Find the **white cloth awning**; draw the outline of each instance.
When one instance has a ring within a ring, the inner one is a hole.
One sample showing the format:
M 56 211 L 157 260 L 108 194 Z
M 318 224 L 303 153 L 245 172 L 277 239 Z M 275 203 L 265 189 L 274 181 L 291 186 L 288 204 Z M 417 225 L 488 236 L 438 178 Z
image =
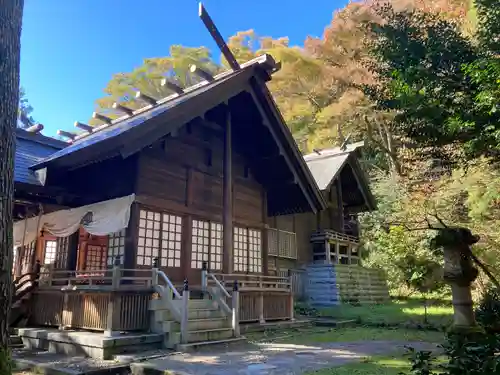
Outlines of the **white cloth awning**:
M 34 241 L 42 229 L 57 237 L 66 237 L 78 231 L 81 225 L 88 233 L 95 235 L 106 235 L 127 228 L 130 217 L 130 208 L 135 199 L 135 194 L 127 196 L 105 201 L 72 209 L 62 210 L 36 217 L 31 218 L 14 223 L 14 246 L 22 246 L 24 237 L 24 246 Z

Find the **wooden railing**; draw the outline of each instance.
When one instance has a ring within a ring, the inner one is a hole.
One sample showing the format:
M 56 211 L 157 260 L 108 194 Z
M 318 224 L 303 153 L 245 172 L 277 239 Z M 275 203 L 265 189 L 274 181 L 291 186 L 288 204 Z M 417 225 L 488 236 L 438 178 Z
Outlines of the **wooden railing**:
M 267 232 L 268 238 L 268 255 L 274 256 L 293 259 L 297 259 L 297 246 L 296 235 L 294 232 L 290 232 L 272 228 L 268 228 Z
M 329 239 L 342 242 L 353 243 L 359 243 L 359 238 L 354 236 L 343 233 L 340 233 L 333 230 L 328 229 L 324 229 L 319 231 L 313 232 L 311 236 L 311 240 L 315 240 L 313 239 L 317 237 L 324 238 L 325 236 L 328 240 Z
M 149 329 L 149 317 L 148 304 L 155 290 L 153 286 L 153 273 L 151 269 L 124 269 L 120 267 L 119 262 L 115 262 L 115 266 L 111 269 L 107 269 L 91 271 L 60 271 L 46 270 L 40 273 L 39 284 L 33 298 L 33 313 L 30 319 L 30 324 L 46 326 L 57 326 L 61 328 L 84 329 L 99 331 L 103 331 L 109 336 L 121 331 L 140 331 Z
M 239 294 L 238 313 L 238 322 L 258 322 L 263 323 L 270 320 L 280 320 L 293 319 L 293 300 L 292 283 L 290 278 L 271 276 L 255 275 L 214 273 L 213 275 L 217 280 L 221 286 L 227 290 L 233 290 L 235 285 L 238 285 Z M 208 280 L 208 287 L 212 283 Z

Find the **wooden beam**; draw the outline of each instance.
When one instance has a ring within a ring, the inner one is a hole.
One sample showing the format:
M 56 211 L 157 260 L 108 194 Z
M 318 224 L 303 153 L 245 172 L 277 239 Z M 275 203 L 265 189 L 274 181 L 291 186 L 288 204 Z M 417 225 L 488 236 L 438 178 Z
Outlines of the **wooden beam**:
M 57 135 L 68 138 L 72 140 L 74 140 L 76 138 L 76 134 L 72 133 L 62 130 L 58 130 L 57 133 Z
M 41 124 L 37 123 L 25 129 L 28 132 L 33 133 L 37 133 L 41 132 L 44 128 L 45 127 Z
M 91 126 L 87 124 L 79 123 L 81 122 L 76 121 L 74 124 L 75 127 L 88 132 L 88 133 L 92 133 L 94 128 Z
M 225 131 L 224 144 L 223 167 L 223 267 L 224 273 L 233 273 L 233 202 L 232 187 L 233 183 L 232 174 L 232 131 L 231 114 L 227 106 L 225 109 Z
M 115 102 L 114 104 L 113 102 L 112 108 L 116 110 L 117 111 L 124 113 L 129 116 L 132 116 L 134 111 L 131 109 L 122 105 L 119 103 Z
M 112 123 L 112 119 L 108 117 L 97 112 L 93 112 L 92 116 L 93 118 L 101 121 L 107 124 L 111 124 Z
M 152 97 L 140 92 L 141 91 L 137 91 L 135 97 L 137 99 L 149 105 L 151 105 L 153 106 L 157 104 L 157 100 Z
M 221 52 L 226 59 L 228 63 L 232 70 L 237 70 L 241 69 L 239 64 L 230 50 L 217 28 L 215 24 L 211 18 L 201 2 L 199 4 L 199 16 L 202 21 L 207 29 L 219 48 Z
M 214 78 L 211 73 L 193 64 L 193 65 L 190 66 L 190 72 L 209 82 L 215 81 L 214 80 Z
M 166 78 L 163 78 L 161 82 L 161 86 L 163 86 L 176 93 L 180 95 L 184 93 L 184 91 L 182 87 L 177 84 Z

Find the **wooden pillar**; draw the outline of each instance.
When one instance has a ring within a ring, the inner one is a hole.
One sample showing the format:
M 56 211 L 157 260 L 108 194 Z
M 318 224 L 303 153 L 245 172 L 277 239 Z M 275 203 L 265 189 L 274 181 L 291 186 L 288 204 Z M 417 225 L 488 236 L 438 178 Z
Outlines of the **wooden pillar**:
M 228 107 L 226 107 L 224 129 L 225 127 L 224 138 L 223 173 L 223 250 L 224 254 L 223 271 L 225 273 L 233 273 L 233 217 L 232 178 L 232 132 L 231 115 Z
M 340 229 L 339 227 L 341 233 L 344 233 L 344 218 L 343 201 L 341 179 L 340 174 L 337 178 L 336 184 L 337 190 L 337 201 L 339 216 L 339 223 Z
M 136 256 L 138 239 L 138 235 L 139 219 L 140 209 L 137 203 L 133 203 L 131 206 L 131 212 L 128 226 L 125 232 L 125 237 L 124 256 L 122 260 L 122 264 L 124 269 L 136 269 Z M 134 277 L 129 270 L 129 272 L 125 271 L 123 276 Z M 131 279 L 122 281 L 122 282 L 127 284 L 132 283 Z
M 335 248 L 336 260 L 335 264 L 340 264 L 340 246 L 339 242 L 336 242 L 335 244 Z
M 269 231 L 267 209 L 267 192 L 263 188 L 261 193 L 262 199 L 262 221 L 264 225 L 262 237 L 262 264 L 263 266 L 262 271 L 264 275 L 269 275 L 269 240 L 268 242 Z
M 331 259 L 331 257 L 330 244 L 328 239 L 326 239 L 325 242 L 325 256 L 326 260 L 325 263 L 328 264 L 332 264 Z
M 80 238 L 79 234 L 79 230 L 69 236 L 68 241 L 68 250 L 67 269 L 71 271 L 75 271 L 77 267 L 78 255 L 79 238 Z

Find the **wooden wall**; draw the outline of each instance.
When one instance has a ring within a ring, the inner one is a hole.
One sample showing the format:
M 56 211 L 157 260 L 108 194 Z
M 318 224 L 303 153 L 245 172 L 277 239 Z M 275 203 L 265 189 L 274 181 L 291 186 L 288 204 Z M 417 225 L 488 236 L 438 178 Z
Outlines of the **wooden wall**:
M 319 229 L 332 229 L 341 232 L 343 231 L 343 213 L 342 208 L 339 208 L 340 198 L 338 192 L 338 186 L 334 182 L 330 190 L 322 192 L 324 197 L 329 206 L 326 210 L 322 211 L 316 215 L 312 213 L 305 213 L 283 216 L 270 217 L 268 222 L 269 227 L 281 230 L 295 232 L 297 245 L 297 260 L 283 259 L 273 257 L 269 257 L 271 263 L 275 265 L 277 269 L 282 268 L 282 269 L 299 268 L 304 266 L 312 261 L 312 248 L 310 242 L 311 233 Z M 321 216 L 319 221 L 317 215 Z
M 170 137 L 142 151 L 139 156 L 138 173 L 136 184 L 136 195 L 139 206 L 184 216 L 184 228 L 182 270 L 178 277 L 189 272 L 196 279 L 199 271 L 194 274 L 190 271 L 191 233 L 191 220 L 196 218 L 222 223 L 223 205 L 223 189 L 222 185 L 223 167 L 223 129 L 214 124 L 202 125 L 199 121 L 182 128 L 175 137 Z M 265 193 L 261 185 L 256 182 L 244 159 L 238 151 L 233 148 L 233 211 L 234 225 L 259 229 L 263 229 L 266 218 L 264 205 Z

